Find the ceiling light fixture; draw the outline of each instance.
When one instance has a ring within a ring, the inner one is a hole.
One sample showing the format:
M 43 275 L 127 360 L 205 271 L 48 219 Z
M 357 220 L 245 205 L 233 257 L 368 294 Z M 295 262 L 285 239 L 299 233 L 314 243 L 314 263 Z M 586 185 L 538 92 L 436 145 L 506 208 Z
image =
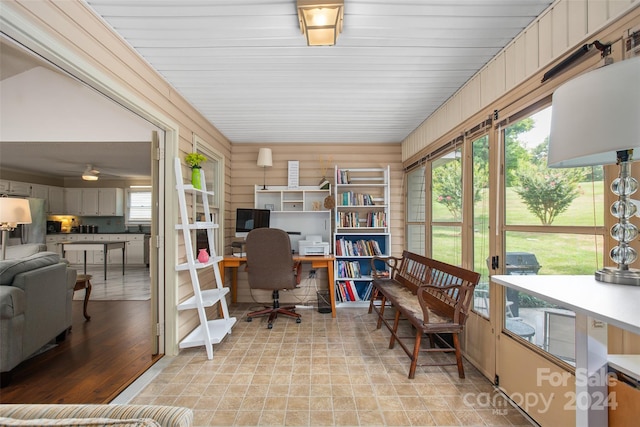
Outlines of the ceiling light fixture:
M 93 168 L 91 164 L 88 164 L 86 169 L 85 170 L 82 175 L 82 179 L 88 181 L 97 181 L 99 177 L 98 176 L 99 172 L 98 170 Z
M 328 46 L 335 45 L 338 35 L 342 32 L 344 9 L 344 0 L 338 0 L 325 2 L 321 0 L 297 0 L 298 17 L 302 34 L 306 36 L 307 45 L 312 46 Z

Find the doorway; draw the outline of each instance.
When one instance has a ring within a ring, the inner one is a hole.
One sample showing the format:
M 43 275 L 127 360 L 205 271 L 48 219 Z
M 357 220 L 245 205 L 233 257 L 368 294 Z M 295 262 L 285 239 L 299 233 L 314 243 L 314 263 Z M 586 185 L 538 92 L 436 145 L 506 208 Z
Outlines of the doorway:
M 153 198 L 152 221 L 150 226 L 152 238 L 150 240 L 149 273 L 151 284 L 151 298 L 146 302 L 143 310 L 149 319 L 146 329 L 146 340 L 149 341 L 148 356 L 150 360 L 155 360 L 165 352 L 165 337 L 160 332 L 165 319 L 164 308 L 164 271 L 159 267 L 164 265 L 163 243 L 164 229 L 164 218 L 160 208 L 164 205 L 164 166 L 158 153 L 163 152 L 165 148 L 165 133 L 155 125 L 148 123 L 158 130 L 153 138 L 148 134 L 147 161 L 152 164 L 151 173 L 149 178 L 153 191 Z M 62 69 L 53 63 L 42 59 L 46 55 L 30 49 L 25 46 L 30 40 L 23 44 L 2 35 L 2 43 L 10 43 L 12 47 L 19 48 L 25 55 L 26 61 L 32 61 L 38 66 L 57 71 L 61 75 L 72 76 L 79 70 L 70 68 Z M 104 322 L 101 326 L 92 313 L 94 318 L 89 322 L 79 324 L 75 329 L 77 332 L 81 328 L 104 327 Z M 126 114 L 134 115 L 131 108 L 124 107 L 113 97 L 109 97 L 107 101 L 111 103 L 115 101 Z M 84 82 L 82 84 L 96 96 L 96 91 Z M 3 144 L 3 155 L 8 152 L 10 144 Z M 124 160 L 128 153 L 124 150 L 119 150 L 120 154 Z M 136 118 L 148 121 L 148 117 L 137 114 Z M 91 148 L 91 144 L 85 144 L 83 149 L 88 152 Z M 2 71 L 2 77 L 16 75 Z M 111 335 L 118 335 L 118 328 L 114 327 Z M 64 158 L 65 154 L 56 150 L 56 154 Z M 35 66 L 32 64 L 22 64 L 27 68 Z M 7 51 L 3 48 L 0 54 L 4 55 Z M 74 78 L 74 82 L 78 83 L 79 79 Z M 4 66 L 8 62 L 0 61 Z M 111 307 L 118 303 L 112 302 Z M 13 73 L 21 71 L 14 69 Z M 74 303 L 74 317 L 76 308 Z

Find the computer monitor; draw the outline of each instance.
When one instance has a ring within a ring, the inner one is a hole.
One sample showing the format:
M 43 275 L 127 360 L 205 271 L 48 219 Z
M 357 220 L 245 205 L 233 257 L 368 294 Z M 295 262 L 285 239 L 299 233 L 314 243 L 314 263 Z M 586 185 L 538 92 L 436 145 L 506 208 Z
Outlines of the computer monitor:
M 239 238 L 245 238 L 252 229 L 259 228 L 268 228 L 270 224 L 270 210 L 264 209 L 260 209 L 238 208 L 236 211 L 236 225 L 235 236 Z

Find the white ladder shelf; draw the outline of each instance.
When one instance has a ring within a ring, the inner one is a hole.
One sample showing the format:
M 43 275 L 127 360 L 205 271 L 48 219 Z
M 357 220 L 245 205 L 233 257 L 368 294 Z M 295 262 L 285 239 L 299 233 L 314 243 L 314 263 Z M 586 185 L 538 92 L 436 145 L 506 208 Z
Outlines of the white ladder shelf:
M 176 225 L 176 230 L 182 230 L 186 252 L 187 261 L 176 265 L 176 271 L 189 271 L 194 295 L 177 305 L 178 310 L 197 309 L 200 324 L 179 343 L 179 348 L 205 346 L 208 359 L 213 359 L 213 345 L 221 342 L 227 334 L 231 334 L 231 330 L 237 319 L 229 316 L 226 297 L 230 289 L 224 287 L 220 275 L 218 264 L 224 258 L 216 255 L 214 241 L 214 230 L 220 227 L 213 220 L 210 209 L 208 197 L 214 194 L 206 190 L 204 172 L 200 169 L 202 189 L 195 189 L 193 185 L 184 183 L 180 159 L 176 157 L 175 162 L 176 187 L 178 195 L 181 223 Z M 191 235 L 191 230 L 206 230 L 210 257 L 208 261 L 204 263 L 199 262 L 194 254 Z M 194 202 L 201 198 L 205 221 L 199 221 L 191 222 L 187 208 L 186 194 L 196 195 Z M 212 268 L 214 273 L 216 288 L 201 290 L 199 281 L 198 270 Z M 219 302 L 222 313 L 222 318 L 208 320 L 205 309 L 214 305 Z

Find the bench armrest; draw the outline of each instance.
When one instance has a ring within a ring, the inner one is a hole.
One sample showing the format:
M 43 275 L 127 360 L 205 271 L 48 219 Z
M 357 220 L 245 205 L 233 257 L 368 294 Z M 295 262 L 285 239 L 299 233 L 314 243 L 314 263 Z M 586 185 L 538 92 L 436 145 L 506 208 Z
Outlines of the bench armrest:
M 382 256 L 374 256 L 371 260 L 371 274 L 372 278 L 393 278 L 398 270 L 399 263 L 401 262 L 401 258 L 390 256 L 380 257 Z M 388 274 L 386 270 L 377 270 L 375 263 L 377 261 L 382 261 L 388 268 Z
M 417 293 L 417 297 L 422 310 L 425 324 L 429 322 L 429 312 L 432 311 L 436 314 L 449 318 L 457 324 L 460 320 L 460 303 L 464 301 L 464 295 L 460 295 L 460 292 L 465 292 L 462 288 L 462 284 L 436 285 L 424 283 L 419 286 Z

